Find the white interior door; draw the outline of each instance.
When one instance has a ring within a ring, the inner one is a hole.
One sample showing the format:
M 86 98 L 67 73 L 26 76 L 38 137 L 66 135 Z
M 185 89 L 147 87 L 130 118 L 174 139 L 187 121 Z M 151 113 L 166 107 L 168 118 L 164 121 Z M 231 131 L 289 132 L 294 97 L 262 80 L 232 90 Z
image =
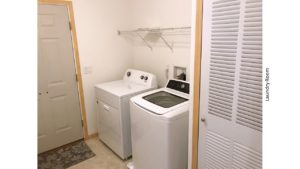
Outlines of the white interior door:
M 68 11 L 65 5 L 39 5 L 38 8 L 38 94 L 39 92 L 38 101 L 38 152 L 40 153 L 60 146 L 83 138 L 83 134 L 77 82 L 76 81 L 76 74 L 71 35 L 69 24 Z
M 203 169 L 209 168 L 216 169 L 230 169 L 234 168 L 241 169 L 253 168 L 257 169 L 262 168 L 262 0 L 204 0 L 203 13 L 203 37 L 201 78 L 199 139 L 198 168 Z

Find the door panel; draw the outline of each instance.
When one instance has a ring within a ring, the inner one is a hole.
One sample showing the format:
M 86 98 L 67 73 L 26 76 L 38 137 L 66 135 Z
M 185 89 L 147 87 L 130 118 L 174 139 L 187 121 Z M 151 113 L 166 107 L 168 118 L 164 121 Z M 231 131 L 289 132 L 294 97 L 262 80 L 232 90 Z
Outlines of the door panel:
M 198 155 L 199 159 L 199 169 L 212 168 L 262 168 L 262 35 L 262 13 L 261 8 L 262 4 L 261 0 L 204 0 L 203 25 L 201 80 L 199 143 L 199 151 Z
M 47 118 L 47 117 L 45 113 L 46 113 L 44 109 L 45 108 L 44 103 L 44 99 L 39 94 L 38 99 L 38 114 L 39 112 L 38 117 L 38 139 L 40 140 L 46 138 L 49 134 L 47 124 L 46 126 L 44 122 Z
M 38 65 L 39 91 L 42 95 L 39 99 L 38 109 L 39 131 L 39 153 L 77 140 L 83 138 L 82 129 L 80 109 L 78 90 L 76 79 L 76 74 L 71 35 L 69 24 L 68 11 L 65 5 L 39 5 L 38 12 Z M 47 134 L 40 134 L 42 133 L 49 133 Z

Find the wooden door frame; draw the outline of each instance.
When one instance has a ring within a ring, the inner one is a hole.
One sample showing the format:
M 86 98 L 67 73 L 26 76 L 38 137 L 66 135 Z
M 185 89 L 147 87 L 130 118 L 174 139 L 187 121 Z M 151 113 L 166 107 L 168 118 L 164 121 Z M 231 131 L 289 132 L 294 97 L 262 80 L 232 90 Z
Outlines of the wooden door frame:
M 85 140 L 89 138 L 87 126 L 86 113 L 85 103 L 84 99 L 84 95 L 82 79 L 81 72 L 79 55 L 77 39 L 76 32 L 74 14 L 73 9 L 72 0 L 38 0 L 38 3 L 41 4 L 49 4 L 56 5 L 54 4 L 63 5 L 67 6 L 69 18 L 71 28 L 71 32 L 72 40 L 73 50 L 75 62 L 75 68 L 77 76 L 77 82 L 79 94 L 79 99 L 81 112 L 81 116 L 83 125 L 83 131 L 84 135 L 83 135 Z
M 194 71 L 194 82 L 193 103 L 193 110 L 192 141 L 192 169 L 198 169 L 198 153 L 199 133 L 199 121 L 200 111 L 199 113 L 200 107 L 200 102 L 201 74 L 201 68 L 202 48 L 202 33 L 203 13 L 203 0 L 197 0 L 196 5 L 196 12 L 195 33 L 195 40 Z

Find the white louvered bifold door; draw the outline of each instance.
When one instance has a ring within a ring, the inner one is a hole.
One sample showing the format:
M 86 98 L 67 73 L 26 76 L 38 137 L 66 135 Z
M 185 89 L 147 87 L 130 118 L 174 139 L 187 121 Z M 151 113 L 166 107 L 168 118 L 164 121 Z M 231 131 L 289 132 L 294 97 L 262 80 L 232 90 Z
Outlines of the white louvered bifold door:
M 262 0 L 204 0 L 203 9 L 203 27 L 201 80 L 200 109 L 199 144 L 198 165 L 198 169 L 258 169 L 262 168 Z

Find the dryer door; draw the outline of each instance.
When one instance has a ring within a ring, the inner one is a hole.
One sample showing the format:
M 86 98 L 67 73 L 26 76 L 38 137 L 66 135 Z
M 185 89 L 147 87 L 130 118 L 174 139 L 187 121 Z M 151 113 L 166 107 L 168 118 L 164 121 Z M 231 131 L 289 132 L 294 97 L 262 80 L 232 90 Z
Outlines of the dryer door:
M 121 125 L 120 116 L 121 118 L 120 111 L 116 109 L 108 104 L 104 103 L 105 102 L 98 101 L 98 126 L 99 138 L 106 144 L 116 153 L 121 156 L 122 152 L 121 145 L 122 145 L 121 140 Z

